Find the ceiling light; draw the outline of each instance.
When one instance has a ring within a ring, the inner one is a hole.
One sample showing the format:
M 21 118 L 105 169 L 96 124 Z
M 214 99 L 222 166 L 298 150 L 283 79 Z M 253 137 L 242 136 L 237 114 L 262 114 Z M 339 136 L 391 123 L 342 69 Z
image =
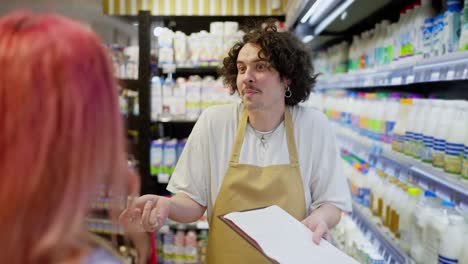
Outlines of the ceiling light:
M 302 40 L 303 43 L 307 43 L 313 40 L 314 38 L 314 36 L 312 35 L 307 35 L 303 37 Z
M 337 8 L 317 25 L 314 31 L 314 35 L 318 35 L 319 34 L 332 22 L 350 6 L 354 1 L 355 0 L 347 0 Z

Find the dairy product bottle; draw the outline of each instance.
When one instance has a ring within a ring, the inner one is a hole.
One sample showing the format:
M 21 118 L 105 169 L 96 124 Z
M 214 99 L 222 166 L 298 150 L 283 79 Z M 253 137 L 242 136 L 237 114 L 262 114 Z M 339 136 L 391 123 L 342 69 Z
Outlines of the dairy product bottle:
M 464 244 L 465 238 L 465 222 L 463 216 L 459 215 L 454 209 L 448 216 L 448 226 L 442 234 L 439 248 L 438 257 L 439 264 L 452 264 L 459 263 L 459 258 L 462 252 Z
M 414 25 L 415 43 L 415 55 L 419 57 L 424 56 L 424 31 L 426 27 L 426 22 L 425 24 L 426 19 L 430 19 L 434 16 L 434 12 L 432 6 L 432 0 L 422 0 L 420 4 L 421 4 L 420 8 L 419 8 L 413 24 Z M 429 26 L 432 27 L 432 21 Z
M 437 199 L 435 194 L 430 191 L 425 191 L 424 196 L 419 202 L 416 206 L 412 215 L 412 219 L 410 222 L 412 227 L 411 240 L 412 240 L 410 254 L 414 260 L 418 263 L 423 263 L 424 251 L 424 244 L 422 243 L 426 240 L 425 232 L 428 222 L 431 221 L 430 216 L 430 212 L 436 208 Z
M 424 123 L 423 134 L 423 138 L 424 144 L 423 148 L 421 152 L 421 160 L 426 163 L 432 163 L 434 137 L 438 122 L 442 117 L 439 116 L 442 110 L 442 100 L 433 99 L 431 104 L 432 106 L 429 111 L 427 118 L 425 118 L 426 122 Z
M 445 46 L 444 48 L 443 41 L 443 34 L 445 29 L 444 26 L 444 14 L 440 14 L 433 18 L 432 35 L 432 49 L 431 56 L 434 57 L 442 55 L 446 53 Z
M 467 181 L 468 181 L 468 133 L 465 133 L 464 140 L 464 152 L 462 164 L 462 169 L 461 176 L 462 180 Z M 468 131 L 468 103 L 466 102 L 465 102 L 463 110 L 463 131 Z
M 429 100 L 425 100 L 421 99 L 420 101 L 420 105 L 419 110 L 417 113 L 416 118 L 414 125 L 413 135 L 414 139 L 414 145 L 411 153 L 413 157 L 418 159 L 422 159 L 422 152 L 424 145 L 424 138 L 423 131 L 424 125 L 427 121 L 428 115 L 430 111 L 431 107 Z
M 423 160 L 425 156 L 426 147 L 425 138 L 427 138 L 425 127 L 430 121 L 432 110 L 433 109 L 432 100 L 423 100 L 423 106 L 421 110 L 421 114 L 417 120 L 416 129 L 415 133 L 417 133 L 417 139 L 418 137 L 416 148 L 416 152 L 414 156 L 418 159 Z
M 459 46 L 459 50 L 462 51 L 468 50 L 468 0 L 465 0 L 464 3 L 464 7 L 462 12 L 461 21 L 461 30 Z
M 404 151 L 403 147 L 405 142 L 405 135 L 407 127 L 409 114 L 412 108 L 412 100 L 410 99 L 401 99 L 397 118 L 393 133 L 392 150 L 402 153 Z
M 413 214 L 415 209 L 419 202 L 419 197 L 421 192 L 420 189 L 412 187 L 414 188 L 408 188 L 407 195 L 408 199 L 406 203 L 402 203 L 403 205 L 400 214 L 399 232 L 400 236 L 400 245 L 402 249 L 409 253 L 411 248 L 411 244 L 413 240 L 412 237 L 413 232 L 411 230 L 414 224 L 412 223 L 413 219 Z
M 386 146 L 391 147 L 392 142 L 393 138 L 393 132 L 397 118 L 399 109 L 399 101 L 400 95 L 398 94 L 391 94 L 390 97 L 387 102 L 385 107 L 384 118 L 385 123 L 383 143 L 384 141 L 385 145 Z
M 459 36 L 460 30 L 460 22 L 461 4 L 461 0 L 449 0 L 447 3 L 447 9 L 443 16 L 444 30 L 442 36 L 442 44 L 447 53 L 458 51 Z
M 431 221 L 429 221 L 425 231 L 424 252 L 424 263 L 431 264 L 438 264 L 438 257 L 442 239 L 449 225 L 449 220 L 448 216 L 454 211 L 454 204 L 450 202 L 443 200 L 442 202 L 442 206 L 439 210 L 434 210 L 430 213 Z
M 445 162 L 444 164 L 445 158 L 445 148 L 451 121 L 454 115 L 453 102 L 449 101 L 444 101 L 443 105 L 443 109 L 440 115 L 440 119 L 437 126 L 434 137 L 434 141 L 433 148 L 434 150 L 432 163 L 434 167 L 440 168 L 444 168 Z
M 392 197 L 396 191 L 396 187 L 395 184 L 396 180 L 393 178 L 386 176 L 388 177 L 386 180 L 385 184 L 387 187 L 387 191 L 383 193 L 382 200 L 382 209 L 381 220 L 384 227 L 388 228 L 389 226 L 388 220 L 390 213 L 390 201 Z
M 463 163 L 464 143 L 467 132 L 468 127 L 465 123 L 465 101 L 457 101 L 453 102 L 454 106 L 454 118 L 450 120 L 450 125 L 449 129 L 445 148 L 444 169 L 446 172 L 458 175 L 462 174 L 461 173 Z
M 411 156 L 415 147 L 415 138 L 416 136 L 414 132 L 415 128 L 415 124 L 419 113 L 420 111 L 420 99 L 413 99 L 413 104 L 410 112 L 408 116 L 408 120 L 406 129 L 405 133 L 404 154 L 408 156 Z
M 374 178 L 374 183 L 373 187 L 371 191 L 371 209 L 372 213 L 375 217 L 380 218 L 382 214 L 383 193 L 385 192 L 384 180 L 381 176 L 376 173 L 374 169 L 373 169 L 369 171 L 369 176 L 373 178 Z
M 397 238 L 395 239 L 400 239 L 400 232 L 399 234 L 400 224 L 401 212 L 403 211 L 403 207 L 405 202 L 408 198 L 406 193 L 407 189 L 406 185 L 398 181 L 397 185 L 397 189 L 395 197 L 391 200 L 391 207 L 389 223 L 391 233 L 392 237 Z
M 468 240 L 465 239 L 464 244 L 463 242 L 463 247 L 460 254 L 459 259 L 459 264 L 468 264 Z M 468 237 L 468 211 L 463 211 L 464 218 L 465 222 L 465 230 L 464 237 Z

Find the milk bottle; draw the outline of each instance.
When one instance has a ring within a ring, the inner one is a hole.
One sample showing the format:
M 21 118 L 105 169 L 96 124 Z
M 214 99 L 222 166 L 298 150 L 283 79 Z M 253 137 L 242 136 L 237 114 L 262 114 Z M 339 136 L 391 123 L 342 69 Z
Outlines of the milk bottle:
M 440 119 L 435 132 L 433 148 L 434 150 L 432 163 L 434 167 L 440 168 L 444 168 L 445 154 L 445 150 L 446 142 L 448 135 L 450 127 L 451 121 L 454 115 L 453 102 L 448 101 L 444 101 L 443 108 L 442 113 L 441 111 Z
M 424 144 L 423 149 L 421 155 L 421 160 L 426 163 L 432 163 L 433 150 L 434 138 L 436 129 L 438 124 L 438 120 L 442 118 L 440 115 L 442 110 L 442 100 L 430 100 L 432 101 L 430 110 L 425 122 L 423 130 L 423 138 Z
M 465 138 L 468 130 L 466 129 L 468 128 L 465 124 L 465 101 L 457 101 L 452 104 L 454 104 L 454 118 L 450 120 L 450 125 L 447 138 L 445 149 L 444 169 L 446 172 L 459 175 L 461 172 L 463 162 L 464 144 Z
M 407 197 L 409 198 L 402 208 L 400 215 L 399 231 L 400 237 L 400 244 L 403 250 L 410 252 L 412 240 L 412 236 L 413 216 L 414 210 L 418 204 L 421 191 L 417 188 L 408 188 Z
M 423 242 L 425 241 L 425 232 L 428 222 L 431 221 L 430 216 L 431 211 L 436 208 L 437 199 L 435 194 L 430 191 L 425 191 L 424 196 L 419 202 L 415 208 L 412 217 L 411 225 L 412 225 L 411 232 L 412 230 L 411 237 L 412 242 L 411 245 L 411 249 L 410 253 L 414 260 L 418 263 L 423 263 L 424 251 L 424 246 Z
M 415 135 L 414 131 L 416 120 L 420 111 L 420 99 L 413 99 L 413 105 L 409 114 L 408 119 L 407 127 L 405 133 L 404 154 L 408 156 L 411 156 L 415 147 Z
M 429 214 L 431 219 L 428 224 L 424 232 L 425 233 L 424 248 L 424 263 L 431 264 L 438 264 L 438 256 L 441 244 L 442 239 L 449 225 L 449 215 L 453 213 L 455 204 L 444 200 L 442 203 L 442 208 L 433 211 Z
M 463 216 L 459 215 L 454 209 L 448 216 L 448 226 L 442 234 L 439 249 L 438 257 L 439 263 L 444 264 L 452 264 L 459 263 L 459 258 L 462 252 L 464 244 L 465 236 L 465 222 Z
M 403 146 L 404 146 L 406 129 L 407 129 L 408 117 L 412 107 L 412 100 L 410 99 L 401 99 L 396 123 L 394 129 L 392 145 L 392 150 L 402 153 L 404 151 Z
M 466 134 L 464 140 L 464 156 L 462 166 L 462 173 L 461 171 L 462 180 L 468 181 L 468 133 L 464 133 Z M 463 116 L 464 114 L 463 122 L 464 126 L 462 131 L 468 131 L 468 103 L 465 103 L 464 112 Z
M 462 251 L 459 257 L 459 264 L 468 264 L 468 240 L 464 240 Z M 465 226 L 465 230 L 464 237 L 468 237 L 468 212 L 466 211 L 464 211 Z

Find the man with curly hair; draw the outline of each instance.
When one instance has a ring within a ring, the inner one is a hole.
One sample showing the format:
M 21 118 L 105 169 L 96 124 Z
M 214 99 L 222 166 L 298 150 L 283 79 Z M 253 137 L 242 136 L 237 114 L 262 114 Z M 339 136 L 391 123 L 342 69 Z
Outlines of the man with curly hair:
M 234 45 L 223 62 L 222 74 L 232 93 L 238 93 L 242 100 L 239 104 L 216 106 L 205 110 L 197 122 L 189 138 L 168 186 L 168 190 L 176 194 L 172 198 L 167 198 L 150 195 L 137 198 L 133 209 L 126 212 L 128 216 L 137 219 L 143 230 L 150 231 L 158 230 L 167 217 L 180 222 L 193 222 L 200 218 L 206 209 L 210 224 L 207 263 L 269 263 L 268 259 L 257 251 L 217 217 L 230 212 L 246 210 L 277 204 L 314 232 L 313 242 L 318 243 L 322 237 L 327 237 L 328 230 L 338 224 L 342 211 L 351 211 L 349 188 L 341 171 L 338 150 L 333 129 L 323 114 L 315 109 L 302 107 L 299 103 L 307 100 L 315 82 L 311 58 L 303 44 L 291 32 L 278 32 L 274 24 L 270 24 L 265 28 L 259 28 L 249 31 L 240 42 Z

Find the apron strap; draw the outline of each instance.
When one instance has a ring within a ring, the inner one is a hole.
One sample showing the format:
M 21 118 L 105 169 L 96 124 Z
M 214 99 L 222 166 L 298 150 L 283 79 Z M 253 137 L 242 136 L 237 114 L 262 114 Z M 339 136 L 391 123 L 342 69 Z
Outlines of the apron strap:
M 295 167 L 299 167 L 298 154 L 295 141 L 292 117 L 288 108 L 286 106 L 285 117 L 285 123 L 286 133 L 288 148 L 289 156 L 291 165 Z
M 243 143 L 244 136 L 245 134 L 248 117 L 248 112 L 244 109 L 242 113 L 241 118 L 239 122 L 234 142 L 232 150 L 232 152 L 230 160 L 230 164 L 233 165 L 238 164 L 239 160 L 240 150 Z
M 236 134 L 234 142 L 230 160 L 230 164 L 233 165 L 238 164 L 239 160 L 240 152 L 243 142 L 245 134 L 248 117 L 248 112 L 245 110 L 243 110 Z M 298 157 L 296 145 L 294 137 L 294 132 L 291 115 L 289 110 L 286 106 L 285 115 L 285 124 L 287 141 L 288 147 L 289 157 L 291 165 L 295 167 L 299 167 Z

